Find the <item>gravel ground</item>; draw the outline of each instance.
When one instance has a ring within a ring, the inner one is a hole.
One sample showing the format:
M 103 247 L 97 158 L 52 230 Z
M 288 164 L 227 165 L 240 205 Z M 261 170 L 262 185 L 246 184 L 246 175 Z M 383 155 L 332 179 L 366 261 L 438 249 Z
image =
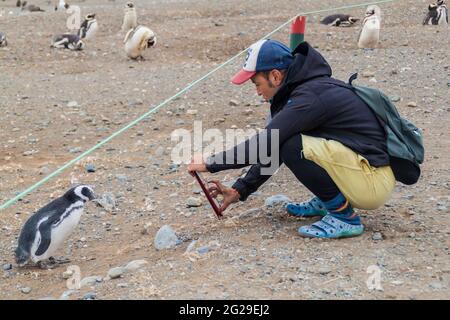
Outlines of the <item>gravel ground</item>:
M 176 129 L 193 130 L 194 120 L 202 121 L 203 128 L 263 128 L 269 105 L 260 100 L 251 84 L 238 87 L 230 84 L 229 79 L 242 63 L 241 57 L 131 129 L 119 136 L 16 204 L 1 212 L 0 231 L 0 299 L 350 299 L 450 299 L 449 211 L 450 203 L 450 161 L 449 122 L 450 58 L 449 31 L 447 27 L 421 25 L 428 1 L 401 0 L 381 6 L 383 17 L 380 49 L 366 53 L 357 49 L 358 27 L 334 29 L 317 23 L 325 14 L 308 16 L 306 39 L 327 58 L 337 78 L 346 80 L 354 72 L 360 72 L 358 83 L 377 87 L 393 98 L 400 112 L 424 130 L 426 156 L 421 180 L 414 186 L 397 185 L 391 200 L 378 210 L 360 212 L 367 231 L 360 237 L 335 241 L 300 238 L 296 229 L 312 221 L 288 216 L 280 206 L 267 207 L 264 200 L 279 193 L 299 202 L 312 196 L 284 167 L 246 202 L 233 205 L 226 213 L 226 219 L 219 221 L 214 218 L 197 186 L 184 167 L 171 164 L 172 132 Z M 54 11 L 48 1 L 32 1 L 47 11 L 42 13 L 19 13 L 12 0 L 0 1 L 0 30 L 7 34 L 10 46 L 0 49 L 0 175 L 0 204 L 6 201 L 186 86 L 300 12 L 304 12 L 356 3 L 350 0 L 294 1 L 135 0 L 140 23 L 154 30 L 158 38 L 157 46 L 145 52 L 145 62 L 129 61 L 124 54 L 120 30 L 124 1 L 71 1 L 81 7 L 83 13 L 96 12 L 100 28 L 96 38 L 86 43 L 86 50 L 79 52 L 50 49 L 51 36 L 65 31 L 66 13 Z M 15 265 L 13 253 L 21 227 L 30 214 L 64 192 L 74 182 L 91 183 L 109 205 L 88 204 L 79 226 L 58 254 L 71 259 L 69 264 L 45 271 L 34 267 L 19 268 Z M 164 225 L 170 226 L 178 240 L 168 249 L 156 250 L 154 243 L 156 233 Z M 83 279 L 80 290 L 69 290 L 67 285 L 74 277 L 68 267 Z M 241 170 L 214 175 L 228 183 L 241 175 Z M 272 37 L 287 43 L 289 29 L 285 28 Z M 188 208 L 186 204 L 191 196 L 201 200 L 201 205 Z M 345 11 L 355 16 L 363 16 L 364 7 Z M 368 286 L 379 275 L 378 291 Z

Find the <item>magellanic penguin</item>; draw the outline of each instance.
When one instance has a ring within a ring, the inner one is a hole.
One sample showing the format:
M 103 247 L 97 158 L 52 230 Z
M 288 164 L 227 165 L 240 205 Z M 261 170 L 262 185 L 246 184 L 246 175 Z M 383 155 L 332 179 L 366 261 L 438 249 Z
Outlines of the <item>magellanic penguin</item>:
M 2 32 L 0 32 L 0 47 L 5 47 L 7 46 L 7 42 L 6 35 Z
M 448 24 L 448 10 L 446 5 L 444 1 L 442 0 L 440 1 L 439 1 L 435 4 L 430 4 L 428 7 L 428 11 L 425 18 L 423 22 L 423 25 L 437 25 Z
M 56 12 L 59 8 L 61 10 L 68 9 L 70 5 L 69 4 L 64 1 L 66 0 L 55 0 L 55 8 L 54 8 Z
M 92 13 L 87 15 L 86 15 L 85 19 L 81 25 L 80 28 L 78 32 L 78 36 L 82 39 L 90 40 L 94 37 L 98 30 L 98 25 L 97 21 L 95 17 L 96 15 Z
M 70 34 L 61 34 L 55 36 L 52 41 L 51 47 L 58 48 L 64 48 L 76 51 L 77 50 L 83 50 L 84 48 L 84 44 L 83 42 L 78 35 Z
M 22 11 L 25 10 L 32 12 L 45 12 L 45 10 L 43 10 L 38 6 L 31 4 L 27 6 L 27 1 L 23 1 L 21 5 L 22 5 L 21 9 Z
M 144 51 L 148 48 L 153 47 L 156 43 L 156 36 L 152 30 L 146 27 L 142 26 L 138 26 L 135 28 L 129 30 L 124 39 L 125 49 L 127 56 L 133 59 L 137 59 L 139 58 L 144 59 L 142 55 Z
M 360 33 L 358 43 L 358 47 L 362 49 L 373 49 L 377 47 L 379 42 L 381 23 L 381 11 L 378 6 L 372 5 L 367 8 L 364 19 L 362 24 L 362 28 Z
M 122 28 L 122 31 L 127 31 L 131 29 L 133 29 L 137 27 L 137 16 L 135 7 L 133 3 L 131 2 L 127 2 L 125 6 L 124 12 L 124 16 Z
M 358 19 L 346 14 L 334 14 L 326 17 L 321 21 L 319 22 L 322 24 L 339 27 L 346 27 L 354 25 L 354 24 L 361 19 Z
M 74 230 L 78 224 L 84 209 L 85 203 L 95 198 L 94 190 L 89 186 L 85 185 L 80 185 L 70 189 L 62 196 L 54 200 L 33 214 L 25 223 L 20 234 L 17 247 L 15 251 L 16 263 L 21 267 L 31 260 L 35 263 L 43 262 L 53 256 L 57 250 Z

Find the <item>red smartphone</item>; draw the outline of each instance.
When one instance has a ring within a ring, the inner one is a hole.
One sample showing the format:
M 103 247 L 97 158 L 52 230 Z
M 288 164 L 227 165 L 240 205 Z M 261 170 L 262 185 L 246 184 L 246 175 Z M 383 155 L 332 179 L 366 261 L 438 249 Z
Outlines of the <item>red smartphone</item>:
M 201 187 L 203 191 L 203 192 L 211 205 L 218 219 L 219 217 L 219 219 L 224 216 L 223 215 L 220 211 L 219 206 L 217 202 L 210 194 L 206 183 L 200 173 L 193 171 L 192 173 Z

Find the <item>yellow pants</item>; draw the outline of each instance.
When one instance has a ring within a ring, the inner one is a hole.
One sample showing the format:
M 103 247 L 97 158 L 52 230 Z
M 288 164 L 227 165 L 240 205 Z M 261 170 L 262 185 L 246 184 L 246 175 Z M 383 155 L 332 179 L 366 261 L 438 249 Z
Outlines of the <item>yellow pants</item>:
M 363 157 L 337 141 L 303 135 L 302 134 L 303 152 L 304 157 L 322 167 L 329 175 L 343 194 L 355 208 L 366 209 L 375 209 L 383 205 L 390 197 L 395 185 L 395 178 L 390 166 L 385 166 L 376 168 L 371 166 L 367 160 Z

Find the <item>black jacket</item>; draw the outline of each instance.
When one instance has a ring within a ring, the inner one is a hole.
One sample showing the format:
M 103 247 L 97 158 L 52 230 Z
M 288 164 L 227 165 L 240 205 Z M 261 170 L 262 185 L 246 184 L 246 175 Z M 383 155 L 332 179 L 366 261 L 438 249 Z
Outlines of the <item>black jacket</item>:
M 346 146 L 367 159 L 372 166 L 376 167 L 389 165 L 389 158 L 387 151 L 385 132 L 378 119 L 369 107 L 350 89 L 333 84 L 344 82 L 331 78 L 332 70 L 324 58 L 305 41 L 293 52 L 295 56 L 294 61 L 288 69 L 282 85 L 273 98 L 270 108 L 272 119 L 267 126 L 267 137 L 263 138 L 260 133 L 244 142 L 245 146 L 245 161 L 237 164 L 237 149 L 242 150 L 242 146 L 237 146 L 230 150 L 215 155 L 207 160 L 207 170 L 213 173 L 224 170 L 240 168 L 254 164 L 245 177 L 237 180 L 233 186 L 240 194 L 241 200 L 245 200 L 250 194 L 258 189 L 270 176 L 261 175 L 261 159 L 250 151 L 251 140 L 256 140 L 259 149 L 261 143 L 267 143 L 266 150 L 270 151 L 271 139 L 271 129 L 279 129 L 279 147 L 293 135 L 302 133 L 306 135 L 339 141 Z M 250 163 L 250 159 L 257 159 L 257 164 Z

